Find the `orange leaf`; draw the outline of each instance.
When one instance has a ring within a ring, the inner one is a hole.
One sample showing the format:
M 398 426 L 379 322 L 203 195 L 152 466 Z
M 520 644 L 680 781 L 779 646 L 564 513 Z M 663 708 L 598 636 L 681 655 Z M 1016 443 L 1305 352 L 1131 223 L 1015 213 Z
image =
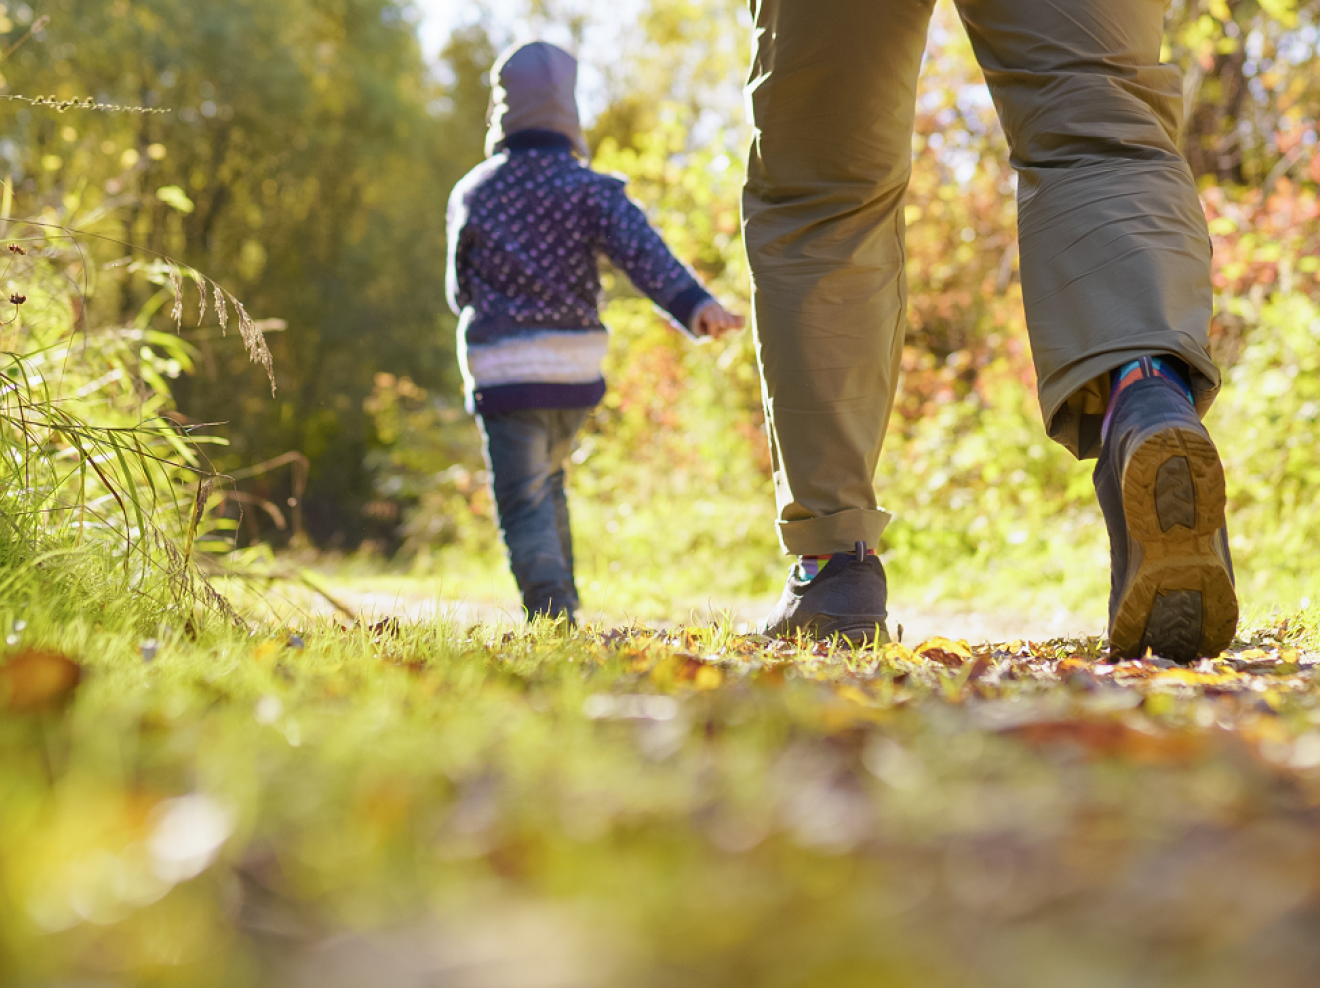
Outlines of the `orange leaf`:
M 0 691 L 7 695 L 8 708 L 17 711 L 32 711 L 50 709 L 68 700 L 82 679 L 82 666 L 53 649 L 25 649 L 0 668 Z
M 1154 733 L 1136 729 L 1118 720 L 1083 719 L 1073 720 L 1039 721 L 1008 728 L 1003 733 L 1015 736 L 1034 746 L 1053 747 L 1069 744 L 1079 747 L 1092 756 L 1124 757 L 1140 762 L 1183 762 L 1199 753 L 1204 747 L 1203 740 L 1189 734 Z
M 678 652 L 673 656 L 677 661 L 673 670 L 674 679 L 679 682 L 694 682 L 706 666 L 700 657 L 690 653 Z

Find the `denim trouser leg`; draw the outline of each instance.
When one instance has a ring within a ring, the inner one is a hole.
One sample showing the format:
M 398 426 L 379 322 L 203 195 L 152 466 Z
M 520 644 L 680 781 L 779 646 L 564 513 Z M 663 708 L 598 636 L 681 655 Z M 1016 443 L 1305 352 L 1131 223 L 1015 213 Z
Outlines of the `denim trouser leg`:
M 589 413 L 589 409 L 536 409 L 480 416 L 496 508 L 511 566 L 529 616 L 573 614 L 578 602 L 573 576 L 573 561 L 567 502 L 564 486 L 564 464 L 572 448 L 574 438 Z
M 575 569 L 570 522 L 565 485 L 565 471 L 561 468 L 551 475 L 550 481 L 552 497 L 555 509 L 555 520 L 562 553 L 568 574 L 573 603 L 576 608 L 578 596 L 575 580 Z

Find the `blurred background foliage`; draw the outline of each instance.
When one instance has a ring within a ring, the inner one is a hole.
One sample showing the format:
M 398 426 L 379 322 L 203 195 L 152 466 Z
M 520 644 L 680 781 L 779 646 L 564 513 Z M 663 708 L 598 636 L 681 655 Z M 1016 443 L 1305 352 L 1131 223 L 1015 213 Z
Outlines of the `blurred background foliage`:
M 0 63 L 4 92 L 167 108 L 168 115 L 99 114 L 6 103 L 0 164 L 13 191 L 12 215 L 52 219 L 177 257 L 239 294 L 271 333 L 278 389 L 273 398 L 237 339 L 209 318 L 183 328 L 193 365 L 168 383 L 181 423 L 217 423 L 213 467 L 233 474 L 293 452 L 307 458 L 306 493 L 289 460 L 238 481 L 242 498 L 278 507 L 300 494 L 305 531 L 316 546 L 387 553 L 420 572 L 449 572 L 508 594 L 474 424 L 461 410 L 450 315 L 443 301 L 444 204 L 454 180 L 480 160 L 490 63 L 500 46 L 536 34 L 576 49 L 584 64 L 582 95 L 596 167 L 621 172 L 670 243 L 720 294 L 746 310 L 747 270 L 738 235 L 738 202 L 747 132 L 740 105 L 750 18 L 736 0 L 525 0 L 461 13 L 437 61 L 428 64 L 417 41 L 418 9 L 395 0 L 241 0 L 201 5 L 182 0 L 60 0 L 42 6 L 6 5 L 0 24 L 13 44 L 43 15 L 50 21 Z M 1012 176 L 1001 132 L 952 6 L 937 8 L 920 92 L 907 213 L 911 324 L 902 391 L 877 486 L 896 519 L 887 536 L 890 572 L 929 600 L 1010 598 L 1033 586 L 1065 607 L 1104 599 L 1103 530 L 1093 506 L 1087 470 L 1042 437 L 1018 288 Z M 1315 459 L 1307 430 L 1320 414 L 1303 370 L 1316 341 L 1320 228 L 1317 212 L 1318 4 L 1296 0 L 1174 0 L 1166 56 L 1186 71 L 1186 153 L 1201 185 L 1215 245 L 1215 350 L 1229 374 L 1214 416 L 1240 516 L 1232 535 L 1251 592 L 1306 593 L 1312 580 L 1294 547 L 1318 522 L 1305 490 Z M 643 613 L 673 607 L 695 571 L 718 571 L 723 596 L 770 594 L 780 577 L 751 335 L 694 348 L 685 342 L 620 277 L 606 273 L 612 390 L 592 419 L 575 459 L 576 522 L 587 603 L 623 602 Z M 83 304 L 89 325 L 120 325 L 136 317 L 156 289 L 138 278 L 93 281 Z M 298 533 L 279 511 L 254 512 L 237 538 L 286 544 Z M 85 244 L 92 264 L 120 260 L 123 247 L 97 240 Z

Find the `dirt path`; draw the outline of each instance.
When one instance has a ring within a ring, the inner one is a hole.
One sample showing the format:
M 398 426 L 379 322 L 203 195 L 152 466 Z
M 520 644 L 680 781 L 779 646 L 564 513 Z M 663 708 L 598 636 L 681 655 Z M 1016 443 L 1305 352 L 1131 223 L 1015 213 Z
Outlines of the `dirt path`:
M 890 634 L 897 636 L 901 625 L 901 640 L 912 645 L 938 635 L 972 642 L 1046 639 L 1102 634 L 1104 616 L 1080 614 L 1060 608 L 1051 614 L 1033 614 L 910 606 L 899 600 L 890 603 Z M 521 609 L 515 599 L 442 599 L 416 592 L 396 591 L 376 591 L 342 587 L 332 590 L 338 602 L 362 617 L 374 620 L 393 617 L 414 621 L 433 621 L 442 616 L 460 625 L 487 623 L 514 625 L 522 622 Z M 709 606 L 676 616 L 670 623 L 713 623 L 729 615 L 738 626 L 755 627 L 768 601 L 733 600 L 714 608 Z M 587 610 L 581 616 L 586 623 L 616 626 L 631 623 L 632 615 Z M 324 596 L 317 594 L 309 607 L 316 614 L 333 614 L 335 606 Z M 649 626 L 664 626 L 666 622 L 651 620 L 640 622 Z

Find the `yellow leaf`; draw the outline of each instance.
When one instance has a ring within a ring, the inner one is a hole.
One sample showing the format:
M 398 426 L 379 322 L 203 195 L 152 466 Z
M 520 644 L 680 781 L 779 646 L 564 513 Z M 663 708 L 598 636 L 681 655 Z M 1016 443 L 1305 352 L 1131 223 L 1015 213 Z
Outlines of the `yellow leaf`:
M 704 664 L 697 672 L 693 681 L 694 688 L 701 690 L 708 690 L 717 688 L 723 684 L 723 673 L 719 667 L 708 664 Z
M 920 657 L 948 666 L 956 667 L 973 658 L 970 647 L 966 641 L 960 640 L 956 641 L 941 637 L 934 637 L 921 645 L 917 648 L 915 654 Z
M 1174 684 L 1196 686 L 1209 686 L 1220 685 L 1238 682 L 1242 677 L 1236 673 L 1203 673 L 1184 668 L 1172 668 L 1159 671 L 1149 677 L 1149 681 L 1155 684 Z
M 880 647 L 877 652 L 878 657 L 883 661 L 911 661 L 913 657 L 913 653 L 911 649 L 898 643 L 889 643 Z

